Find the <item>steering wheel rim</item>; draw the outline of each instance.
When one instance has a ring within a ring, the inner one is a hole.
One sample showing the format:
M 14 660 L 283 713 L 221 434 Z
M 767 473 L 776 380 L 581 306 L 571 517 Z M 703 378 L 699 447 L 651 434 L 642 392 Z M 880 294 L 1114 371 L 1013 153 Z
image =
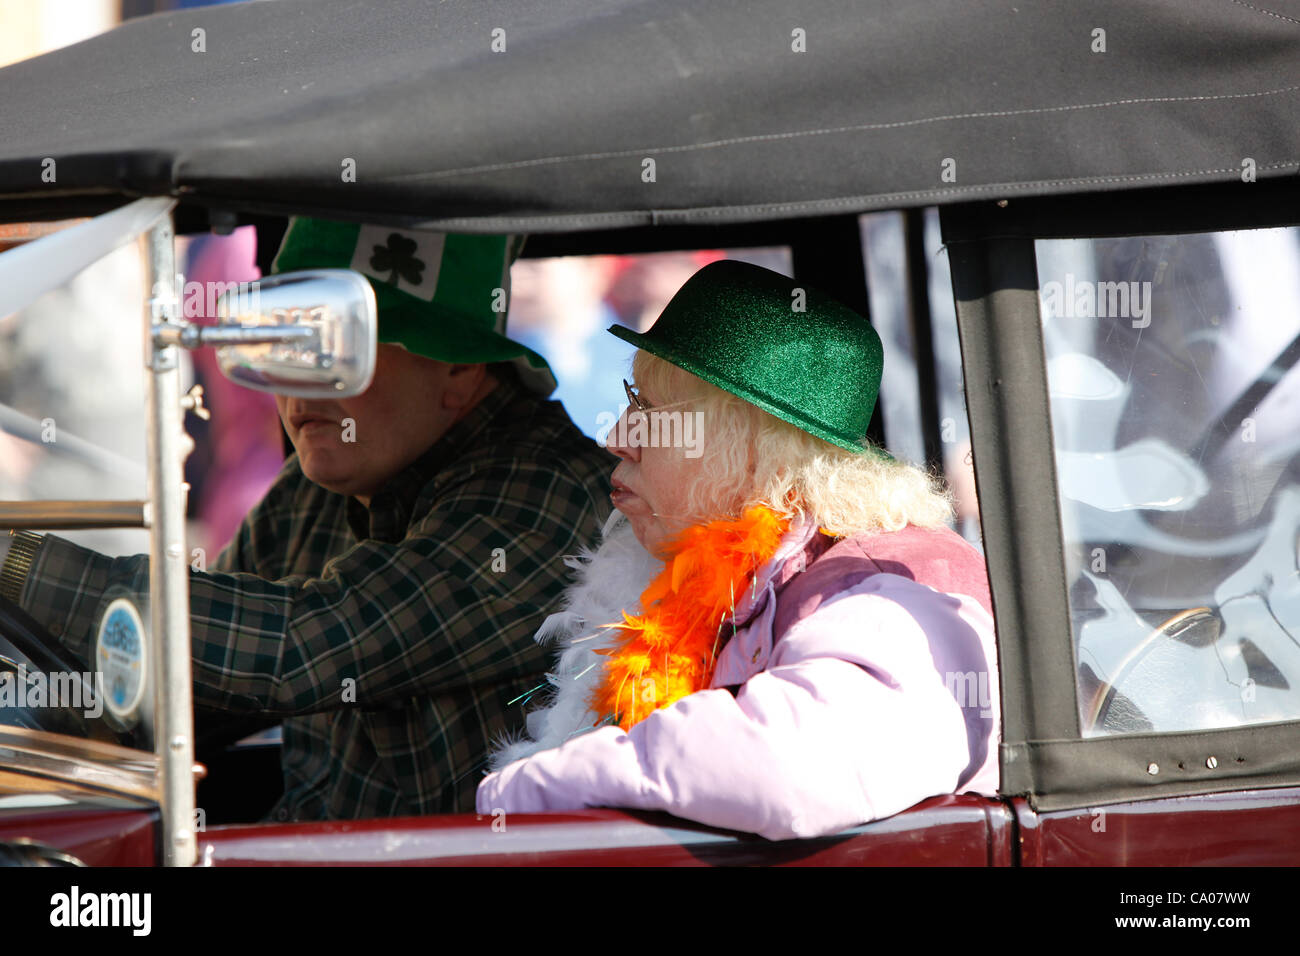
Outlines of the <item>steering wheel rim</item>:
M 1099 682 L 1089 706 L 1087 723 L 1083 729 L 1085 733 L 1094 732 L 1108 715 L 1119 686 L 1127 678 L 1160 638 L 1175 639 L 1203 617 L 1218 617 L 1211 607 L 1199 606 L 1177 612 L 1153 630 L 1124 657 L 1112 680 Z
M 42 625 L 16 604 L 0 595 L 0 671 L 10 671 L 17 675 L 19 665 L 26 667 L 29 673 L 40 672 L 48 675 L 54 672 L 81 674 L 93 670 L 56 641 Z M 119 731 L 102 719 L 88 717 L 80 710 L 70 705 L 57 708 L 26 708 L 28 714 L 36 715 L 36 729 L 59 733 L 72 733 L 77 736 L 105 740 L 127 746 L 134 746 L 134 735 L 128 731 Z

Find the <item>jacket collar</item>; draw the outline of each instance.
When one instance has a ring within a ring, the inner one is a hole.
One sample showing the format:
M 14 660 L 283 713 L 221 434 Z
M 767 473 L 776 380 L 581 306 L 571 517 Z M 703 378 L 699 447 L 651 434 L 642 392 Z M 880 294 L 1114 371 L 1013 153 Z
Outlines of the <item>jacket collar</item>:
M 732 622 L 735 628 L 744 627 L 762 610 L 771 596 L 794 576 L 804 570 L 832 541 L 818 532 L 817 523 L 803 514 L 794 520 L 782 539 L 773 557 L 755 572 L 752 583 L 737 603 Z

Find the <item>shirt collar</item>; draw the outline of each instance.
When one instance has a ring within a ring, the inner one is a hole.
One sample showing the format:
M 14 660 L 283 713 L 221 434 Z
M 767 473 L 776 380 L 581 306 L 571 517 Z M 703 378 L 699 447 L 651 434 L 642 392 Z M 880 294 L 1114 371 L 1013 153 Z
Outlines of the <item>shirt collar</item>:
M 523 397 L 525 393 L 517 383 L 505 378 L 437 441 L 409 465 L 392 478 L 372 497 L 368 508 L 353 496 L 347 499 L 347 519 L 350 528 L 358 540 L 371 539 L 395 543 L 404 539 L 410 523 L 413 509 L 423 489 L 445 468 L 457 459 L 463 450 L 494 420 Z

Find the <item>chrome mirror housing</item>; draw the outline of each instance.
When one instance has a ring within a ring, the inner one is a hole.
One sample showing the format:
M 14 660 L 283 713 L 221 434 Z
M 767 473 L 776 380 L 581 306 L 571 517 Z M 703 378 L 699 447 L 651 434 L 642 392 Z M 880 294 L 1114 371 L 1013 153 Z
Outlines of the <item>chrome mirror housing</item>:
M 373 288 L 358 272 L 341 269 L 319 269 L 278 274 L 221 295 L 217 303 L 218 326 L 202 329 L 202 343 L 215 345 L 219 368 L 229 379 L 245 387 L 303 398 L 345 398 L 363 393 L 373 378 L 377 347 L 377 308 Z

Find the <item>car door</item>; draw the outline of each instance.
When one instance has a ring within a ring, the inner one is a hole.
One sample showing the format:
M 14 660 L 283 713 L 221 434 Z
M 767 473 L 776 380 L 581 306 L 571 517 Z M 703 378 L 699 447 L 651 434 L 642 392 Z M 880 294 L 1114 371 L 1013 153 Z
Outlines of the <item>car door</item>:
M 952 865 L 969 866 L 1011 865 L 1013 815 L 1002 802 L 974 794 L 936 796 L 895 816 L 823 838 L 772 842 L 754 835 L 717 830 L 662 814 L 603 810 L 540 814 L 450 815 L 340 822 L 214 826 L 199 834 L 200 865 L 245 865 L 582 865 L 651 866 L 709 865 L 896 866 Z

